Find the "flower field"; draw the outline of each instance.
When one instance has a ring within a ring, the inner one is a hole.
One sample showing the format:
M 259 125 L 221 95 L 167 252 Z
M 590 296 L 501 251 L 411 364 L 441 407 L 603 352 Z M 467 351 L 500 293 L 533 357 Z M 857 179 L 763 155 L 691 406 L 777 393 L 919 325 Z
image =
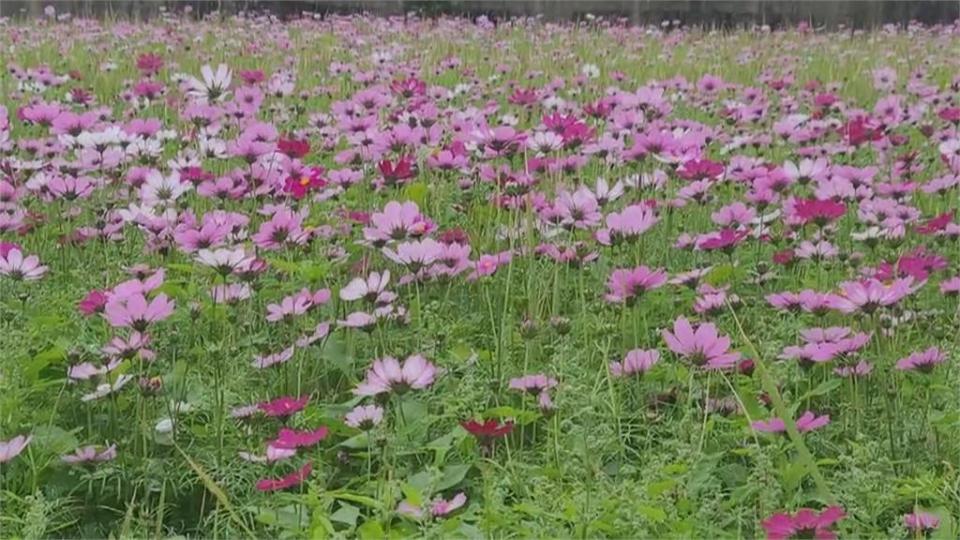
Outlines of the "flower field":
M 801 27 L 720 32 L 592 19 L 579 23 L 306 15 L 288 22 L 265 16 L 197 18 L 180 11 L 145 22 L 72 18 L 49 9 L 43 20 L 2 20 L 0 97 L 0 537 L 525 538 L 958 538 L 960 531 L 960 173 L 960 26 L 886 28 L 852 32 Z

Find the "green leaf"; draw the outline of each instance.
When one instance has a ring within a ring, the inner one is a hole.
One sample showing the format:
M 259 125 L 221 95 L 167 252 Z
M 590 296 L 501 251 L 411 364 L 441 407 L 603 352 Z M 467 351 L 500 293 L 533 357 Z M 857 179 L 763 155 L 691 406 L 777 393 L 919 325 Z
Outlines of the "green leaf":
M 33 431 L 33 446 L 44 450 L 52 454 L 63 454 L 73 452 L 79 445 L 78 440 L 74 434 L 63 429 L 57 426 L 47 426 L 43 425 L 36 427 Z
M 470 469 L 472 465 L 451 465 L 443 469 L 443 472 L 435 487 L 436 491 L 442 491 L 450 488 L 458 484 L 463 480 Z
M 378 521 L 372 519 L 363 523 L 356 531 L 358 536 L 362 540 L 381 540 L 387 537 L 381 525 Z
M 427 185 L 423 182 L 415 182 L 410 184 L 409 184 L 404 188 L 402 197 L 407 200 L 415 202 L 421 209 L 425 208 L 428 191 Z
M 647 520 L 656 523 L 663 523 L 667 518 L 667 514 L 661 508 L 644 505 L 640 505 L 638 508 L 638 513 Z
M 412 483 L 405 483 L 401 485 L 401 490 L 409 503 L 415 506 L 421 506 L 423 503 L 423 497 L 420 489 Z M 414 480 L 412 476 L 410 480 Z M 422 483 L 418 481 L 417 484 Z
M 331 521 L 345 524 L 352 528 L 356 525 L 357 520 L 360 516 L 360 512 L 358 508 L 350 504 L 341 502 L 339 509 L 330 516 Z

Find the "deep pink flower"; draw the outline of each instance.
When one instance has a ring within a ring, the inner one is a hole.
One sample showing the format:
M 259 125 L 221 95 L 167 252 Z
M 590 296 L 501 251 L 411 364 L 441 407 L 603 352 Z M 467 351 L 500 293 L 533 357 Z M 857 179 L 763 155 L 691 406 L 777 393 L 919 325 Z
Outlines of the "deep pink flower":
M 77 308 L 83 315 L 88 316 L 103 312 L 108 300 L 107 294 L 103 291 L 97 290 L 91 290 L 78 304 Z
M 257 408 L 267 416 L 276 417 L 283 419 L 287 418 L 300 411 L 304 408 L 310 400 L 310 396 L 304 396 L 300 398 L 296 398 L 286 396 L 280 397 L 268 402 L 258 403 Z
M 287 489 L 300 485 L 312 474 L 313 467 L 311 462 L 308 462 L 299 469 L 285 476 L 278 478 L 265 478 L 258 481 L 255 488 L 260 491 L 268 492 Z
M 817 540 L 833 540 L 838 537 L 830 528 L 847 515 L 840 506 L 831 506 L 818 513 L 810 508 L 803 508 L 794 514 L 784 513 L 777 513 L 762 522 L 762 526 L 767 531 L 767 540 L 784 540 L 810 538 Z
M 293 449 L 314 446 L 326 438 L 329 433 L 329 429 L 325 425 L 313 430 L 300 431 L 291 429 L 284 427 L 280 429 L 276 439 L 270 441 L 269 445 L 281 449 Z

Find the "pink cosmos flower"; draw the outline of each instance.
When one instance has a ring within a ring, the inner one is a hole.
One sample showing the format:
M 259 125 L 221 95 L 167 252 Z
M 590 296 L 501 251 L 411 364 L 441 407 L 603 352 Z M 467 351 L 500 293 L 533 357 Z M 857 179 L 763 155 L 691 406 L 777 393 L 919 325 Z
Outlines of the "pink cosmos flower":
M 278 353 L 261 356 L 256 356 L 251 364 L 254 367 L 258 369 L 264 369 L 277 364 L 281 364 L 287 362 L 292 358 L 295 351 L 295 348 L 291 346 Z
M 357 396 L 373 396 L 383 393 L 392 392 L 403 393 L 411 389 L 423 389 L 433 384 L 438 373 L 438 369 L 421 355 L 410 355 L 402 364 L 396 359 L 391 357 L 375 360 L 372 366 L 367 372 L 366 377 L 352 392 Z
M 777 513 L 765 520 L 761 524 L 767 533 L 767 540 L 785 540 L 805 538 L 812 538 L 816 540 L 834 540 L 838 537 L 830 528 L 847 515 L 840 506 L 831 506 L 818 513 L 810 508 L 803 508 L 794 514 L 784 513 Z
M 824 426 L 830 423 L 830 415 L 825 415 L 817 417 L 812 411 L 807 411 L 796 420 L 797 430 L 801 433 L 809 432 Z M 768 433 L 782 433 L 786 432 L 786 426 L 784 421 L 779 418 L 772 418 L 767 421 L 755 421 L 751 425 L 755 430 Z
M 390 241 L 400 241 L 410 238 L 419 238 L 431 233 L 436 227 L 432 221 L 421 213 L 415 202 L 405 202 L 389 201 L 381 212 L 374 212 L 370 217 L 370 226 L 364 228 L 364 239 L 378 247 Z
M 137 293 L 125 297 L 111 296 L 104 309 L 104 315 L 112 327 L 129 327 L 141 332 L 145 330 L 152 323 L 167 319 L 173 312 L 176 303 L 162 293 L 153 298 L 149 303 L 143 294 Z
M 268 402 L 258 403 L 257 408 L 267 416 L 285 419 L 302 410 L 310 400 L 310 396 L 304 396 L 300 398 L 285 397 L 280 397 Z
M 604 245 L 611 245 L 623 240 L 634 240 L 655 225 L 659 221 L 651 207 L 644 204 L 637 204 L 628 206 L 618 213 L 613 211 L 605 217 L 606 228 L 598 230 L 595 235 L 598 242 Z
M 272 463 L 290 458 L 298 454 L 296 449 L 279 448 L 269 445 L 267 445 L 264 455 L 257 455 L 243 451 L 238 451 L 238 456 L 246 461 L 264 464 Z
M 104 309 L 108 300 L 108 296 L 104 291 L 96 290 L 91 290 L 77 305 L 78 311 L 85 316 L 91 316 L 95 314 L 103 312 Z
M 617 269 L 612 272 L 607 284 L 609 292 L 604 296 L 607 301 L 613 303 L 626 303 L 630 306 L 644 293 L 662 286 L 668 280 L 668 275 L 664 269 L 651 269 L 646 266 L 640 266 L 633 269 Z
M 868 362 L 861 360 L 856 365 L 848 366 L 841 366 L 834 369 L 835 374 L 842 377 L 854 377 L 856 378 L 869 376 L 873 369 L 873 365 Z
M 848 281 L 840 284 L 840 294 L 830 296 L 829 304 L 832 309 L 845 313 L 853 313 L 859 311 L 869 314 L 882 307 L 894 305 L 923 286 L 924 281 L 914 285 L 914 277 L 897 278 L 888 284 L 873 278 L 861 281 Z
M 0 463 L 5 463 L 10 461 L 21 453 L 30 443 L 32 439 L 32 435 L 19 435 L 7 441 L 0 441 Z
M 936 347 L 931 347 L 921 352 L 915 352 L 904 358 L 899 360 L 896 364 L 896 370 L 909 371 L 915 370 L 924 373 L 929 373 L 939 364 L 946 362 L 948 358 L 946 354 Z
M 383 254 L 390 260 L 405 267 L 411 272 L 415 274 L 435 262 L 443 253 L 443 246 L 439 243 L 431 238 L 426 238 L 418 241 L 404 242 L 399 244 L 395 250 L 388 248 L 382 248 Z
M 6 254 L 0 258 L 0 275 L 9 277 L 14 280 L 34 281 L 40 279 L 46 274 L 48 267 L 40 264 L 39 258 L 36 254 L 25 257 L 19 248 L 14 247 L 8 250 Z
M 306 243 L 309 237 L 302 227 L 302 217 L 288 208 L 282 208 L 272 214 L 270 220 L 263 223 L 258 230 L 258 232 L 250 237 L 259 248 L 267 250 L 277 250 L 289 245 L 301 245 Z
M 632 375 L 645 373 L 651 369 L 660 359 L 660 353 L 656 350 L 648 350 L 636 349 L 627 353 L 622 362 L 611 362 L 609 368 L 612 376 L 617 377 L 623 377 Z
M 363 299 L 369 303 L 384 304 L 390 303 L 395 299 L 396 295 L 386 290 L 388 284 L 391 276 L 389 270 L 385 270 L 381 273 L 375 272 L 371 272 L 366 279 L 359 277 L 352 280 L 344 287 L 339 292 L 339 297 L 345 301 L 352 301 Z
M 116 445 L 114 444 L 106 448 L 102 448 L 92 445 L 83 447 L 76 449 L 74 453 L 61 456 L 62 461 L 69 464 L 80 464 L 92 462 L 102 462 L 112 460 L 116 458 Z
M 710 370 L 733 368 L 741 357 L 740 353 L 728 350 L 730 345 L 730 338 L 726 336 L 719 336 L 716 326 L 711 323 L 703 323 L 694 328 L 685 317 L 681 317 L 674 321 L 673 332 L 663 330 L 662 335 L 670 350 L 682 357 L 695 366 Z
M 384 412 L 383 408 L 378 405 L 359 405 L 346 414 L 344 419 L 344 423 L 349 426 L 357 429 L 368 430 L 380 424 L 383 420 Z
M 312 473 L 313 467 L 311 462 L 308 462 L 299 469 L 285 476 L 278 478 L 265 478 L 260 480 L 255 484 L 258 491 L 268 492 L 282 490 L 297 486 L 303 483 Z
M 438 497 L 431 502 L 429 508 L 429 517 L 443 517 L 462 507 L 466 503 L 467 499 L 466 495 L 461 492 L 449 500 Z M 417 520 L 424 518 L 424 509 L 407 500 L 399 502 L 397 509 L 398 513 Z
M 937 515 L 927 512 L 920 511 L 904 515 L 903 520 L 904 526 L 912 532 L 922 534 L 926 534 L 938 528 L 940 524 L 940 519 Z
M 276 439 L 270 441 L 269 446 L 281 449 L 294 449 L 314 446 L 326 438 L 329 433 L 329 429 L 325 425 L 313 430 L 300 431 L 291 429 L 284 427 L 280 429 Z

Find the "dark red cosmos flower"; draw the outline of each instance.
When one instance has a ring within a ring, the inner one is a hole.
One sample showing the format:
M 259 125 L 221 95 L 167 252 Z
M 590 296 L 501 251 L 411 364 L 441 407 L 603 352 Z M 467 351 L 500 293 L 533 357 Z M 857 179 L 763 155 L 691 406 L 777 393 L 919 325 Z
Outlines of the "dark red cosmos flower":
M 259 403 L 256 407 L 267 416 L 285 419 L 302 410 L 310 400 L 310 396 L 304 396 L 300 398 L 296 398 L 286 396 L 275 399 L 271 401 Z
M 710 178 L 716 178 L 720 176 L 724 173 L 725 168 L 724 164 L 707 159 L 694 159 L 684 162 L 677 170 L 677 174 L 682 178 L 689 181 L 702 180 Z
M 280 138 L 277 144 L 278 151 L 294 159 L 300 159 L 307 155 L 310 151 L 310 145 L 308 141 L 291 138 Z
M 794 262 L 795 258 L 795 254 L 794 250 L 790 249 L 786 249 L 774 253 L 772 259 L 774 263 L 783 266 L 789 265 Z
M 960 123 L 960 107 L 948 107 L 943 109 L 938 112 L 938 117 L 943 120 L 956 124 Z
M 874 125 L 863 118 L 858 118 L 850 121 L 839 129 L 839 132 L 845 141 L 849 144 L 854 146 L 858 146 L 866 142 L 880 140 L 883 136 L 882 130 L 878 126 Z
M 158 73 L 160 69 L 164 66 L 164 61 L 162 57 L 156 54 L 150 53 L 144 53 L 139 56 L 136 62 L 136 67 L 145 75 L 150 75 Z
M 307 462 L 303 467 L 287 475 L 280 478 L 265 478 L 258 481 L 256 485 L 256 489 L 264 492 L 268 492 L 286 489 L 297 486 L 304 482 L 312 472 L 313 467 L 311 462 Z
M 90 316 L 96 313 L 102 312 L 108 300 L 106 293 L 102 291 L 94 289 L 89 292 L 77 305 L 78 310 L 85 316 Z
M 922 225 L 916 227 L 915 229 L 917 233 L 924 235 L 932 235 L 945 229 L 953 220 L 955 215 L 955 211 L 951 211 L 949 212 L 943 213 L 931 219 Z
M 311 190 L 320 189 L 327 185 L 327 180 L 322 176 L 325 171 L 322 167 L 310 167 L 298 175 L 294 175 L 287 178 L 283 188 L 284 192 L 289 193 L 296 199 L 303 199 Z
M 533 89 L 521 89 L 517 88 L 508 98 L 508 102 L 512 104 L 526 107 L 535 104 L 538 99 L 537 91 Z
M 330 431 L 325 425 L 313 430 L 300 431 L 287 428 L 281 428 L 276 439 L 270 442 L 270 446 L 283 449 L 292 449 L 313 446 L 326 438 Z
M 502 424 L 493 419 L 487 420 L 482 423 L 472 419 L 467 421 L 461 422 L 461 426 L 467 431 L 484 442 L 489 443 L 494 439 L 504 437 L 513 431 L 514 426 L 513 422 L 506 422 Z
M 392 81 L 390 85 L 391 90 L 396 94 L 406 98 L 425 95 L 426 91 L 426 83 L 423 81 L 415 77 L 411 77 L 406 79 Z
M 214 181 L 215 175 L 206 171 L 200 167 L 191 166 L 180 169 L 180 178 L 181 182 L 189 182 L 196 185 L 206 181 Z
M 239 75 L 247 85 L 254 85 L 261 82 L 265 81 L 265 73 L 261 70 L 243 70 L 239 72 Z
M 444 231 L 437 239 L 442 243 L 447 245 L 454 244 L 458 244 L 465 245 L 469 244 L 469 238 L 466 232 L 459 228 L 455 228 Z
M 395 164 L 386 159 L 382 160 L 378 165 L 385 184 L 390 185 L 394 185 L 405 181 L 415 177 L 417 173 L 417 169 L 411 156 L 402 156 Z
M 803 224 L 814 223 L 818 226 L 822 227 L 838 219 L 844 215 L 846 211 L 845 204 L 831 200 L 823 200 L 815 199 L 800 199 L 795 203 L 794 208 L 797 217 L 801 220 Z

